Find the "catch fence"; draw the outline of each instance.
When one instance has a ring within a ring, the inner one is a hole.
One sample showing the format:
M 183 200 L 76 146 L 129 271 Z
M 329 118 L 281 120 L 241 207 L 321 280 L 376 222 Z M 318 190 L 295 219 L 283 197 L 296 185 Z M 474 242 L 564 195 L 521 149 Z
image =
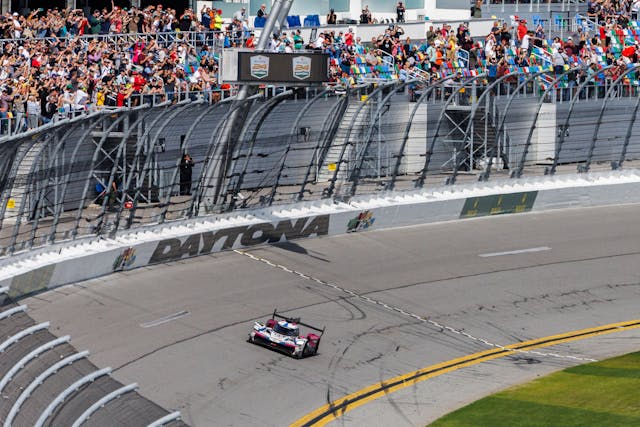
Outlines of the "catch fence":
M 54 125 L 0 140 L 0 251 L 3 256 L 44 245 L 90 236 L 114 237 L 122 230 L 217 213 L 321 199 L 348 201 L 352 196 L 491 180 L 497 181 L 563 173 L 585 173 L 595 169 L 630 168 L 640 156 L 640 125 L 636 124 L 640 99 L 638 88 L 628 76 L 636 71 L 630 67 L 626 74 L 599 82 L 596 75 L 579 80 L 575 86 L 559 88 L 552 74 L 511 75 L 489 82 L 484 75 L 463 81 L 447 78 L 428 85 L 415 81 L 360 86 L 346 90 L 334 88 L 278 90 L 259 93 L 239 102 L 233 97 L 212 103 L 202 97 L 187 97 L 177 102 L 163 102 L 95 112 L 90 115 L 61 120 Z M 193 158 L 192 166 L 180 162 L 186 152 Z

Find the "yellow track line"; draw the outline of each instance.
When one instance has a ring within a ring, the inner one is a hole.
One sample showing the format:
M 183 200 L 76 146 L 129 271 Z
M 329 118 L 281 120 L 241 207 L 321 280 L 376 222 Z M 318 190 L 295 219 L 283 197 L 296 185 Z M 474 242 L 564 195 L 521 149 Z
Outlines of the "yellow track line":
M 413 385 L 417 383 L 458 369 L 512 354 L 519 350 L 528 350 L 556 345 L 563 343 L 596 336 L 640 327 L 640 320 L 632 320 L 550 336 L 483 351 L 447 361 L 389 379 L 385 381 L 371 385 L 321 407 L 306 415 L 293 423 L 290 427 L 300 427 L 323 426 L 350 411 L 364 404 L 396 391 Z

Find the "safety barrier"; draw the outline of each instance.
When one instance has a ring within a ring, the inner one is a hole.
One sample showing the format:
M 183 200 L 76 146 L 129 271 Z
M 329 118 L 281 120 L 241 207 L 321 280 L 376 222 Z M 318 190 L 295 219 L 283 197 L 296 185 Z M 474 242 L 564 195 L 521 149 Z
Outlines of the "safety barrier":
M 12 427 L 13 421 L 20 411 L 23 404 L 33 393 L 38 387 L 44 383 L 46 379 L 55 374 L 61 369 L 79 360 L 86 358 L 90 354 L 86 350 L 79 353 L 72 354 L 57 362 L 48 368 L 32 381 L 22 392 L 11 408 L 11 409 L 4 422 L 3 427 Z
M 113 239 L 88 239 L 39 249 L 0 261 L 0 286 L 8 286 L 13 297 L 129 269 L 222 251 L 287 240 L 335 235 L 477 217 L 485 215 L 510 214 L 574 207 L 583 207 L 640 202 L 640 174 L 636 171 L 616 171 L 576 175 L 530 178 L 496 184 L 480 183 L 407 192 L 390 192 L 375 196 L 354 197 L 347 203 L 328 201 L 306 202 L 275 208 L 254 210 L 249 213 L 230 213 L 189 220 L 169 225 L 147 227 L 131 232 L 118 233 Z

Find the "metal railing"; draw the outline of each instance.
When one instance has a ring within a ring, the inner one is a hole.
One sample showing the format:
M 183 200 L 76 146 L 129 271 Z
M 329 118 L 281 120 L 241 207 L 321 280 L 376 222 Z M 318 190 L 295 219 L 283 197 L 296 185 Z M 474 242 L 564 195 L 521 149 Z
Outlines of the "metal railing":
M 491 0 L 489 1 L 485 0 L 485 6 L 489 12 L 504 12 L 512 8 L 516 12 L 533 12 L 548 11 L 558 9 L 562 11 L 578 10 L 582 2 L 579 0 L 553 0 L 549 1 L 543 0 Z
M 573 21 L 573 30 L 576 31 L 580 28 L 584 31 L 588 31 L 591 32 L 599 30 L 603 26 L 585 16 L 580 14 L 575 14 Z
M 168 47 L 175 43 L 185 43 L 193 47 L 206 46 L 213 48 L 220 49 L 224 47 L 225 37 L 228 31 L 219 31 L 208 30 L 204 31 L 168 31 L 137 33 L 120 33 L 75 35 L 69 34 L 59 37 L 50 36 L 15 39 L 14 38 L 0 39 L 0 47 L 4 48 L 8 44 L 14 44 L 19 41 L 32 40 L 40 40 L 49 43 L 61 41 L 63 45 L 67 45 L 72 42 L 80 43 L 82 47 L 88 46 L 90 42 L 95 41 L 104 42 L 116 46 L 131 46 L 141 41 L 147 43 L 154 41 L 159 47 Z M 229 33 L 226 41 L 242 45 L 246 42 L 248 34 L 243 31 Z
M 130 108 L 142 105 L 153 107 L 169 102 L 176 103 L 188 100 L 195 101 L 202 101 L 210 104 L 222 101 L 236 95 L 237 88 L 232 86 L 228 89 L 190 90 L 188 86 L 186 88 L 178 87 L 173 91 L 169 91 L 162 93 L 149 93 L 133 94 L 126 98 L 123 106 L 119 107 L 108 105 L 98 105 L 90 103 L 82 107 L 75 107 L 68 104 L 60 108 L 49 118 L 38 114 L 37 126 L 31 126 L 25 113 L 16 113 L 13 117 L 0 118 L 0 137 L 7 136 L 18 136 L 23 133 L 45 129 L 59 122 L 91 115 L 101 111 L 116 111 L 121 108 Z
M 465 50 L 466 49 L 459 48 L 456 55 L 457 60 L 462 62 L 464 68 L 468 68 L 469 66 L 470 56 L 469 51 Z

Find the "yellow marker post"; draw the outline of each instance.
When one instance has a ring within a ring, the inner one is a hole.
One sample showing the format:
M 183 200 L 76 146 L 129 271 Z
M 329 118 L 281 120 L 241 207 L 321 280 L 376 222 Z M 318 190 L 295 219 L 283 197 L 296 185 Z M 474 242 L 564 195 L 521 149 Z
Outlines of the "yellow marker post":
M 15 199 L 10 198 L 7 202 L 7 208 L 10 209 L 15 209 Z
M 327 165 L 328 170 L 333 172 L 334 171 L 336 170 L 336 164 L 334 163 L 332 163 Z

